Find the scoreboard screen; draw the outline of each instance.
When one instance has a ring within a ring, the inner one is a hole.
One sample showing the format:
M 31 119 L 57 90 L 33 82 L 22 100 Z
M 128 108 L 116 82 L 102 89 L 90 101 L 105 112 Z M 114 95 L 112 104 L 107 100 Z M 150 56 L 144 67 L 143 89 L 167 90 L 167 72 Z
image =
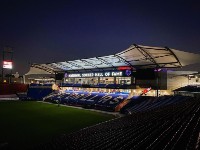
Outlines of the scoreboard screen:
M 12 69 L 13 65 L 12 66 L 12 61 L 3 61 L 3 68 L 8 69 Z

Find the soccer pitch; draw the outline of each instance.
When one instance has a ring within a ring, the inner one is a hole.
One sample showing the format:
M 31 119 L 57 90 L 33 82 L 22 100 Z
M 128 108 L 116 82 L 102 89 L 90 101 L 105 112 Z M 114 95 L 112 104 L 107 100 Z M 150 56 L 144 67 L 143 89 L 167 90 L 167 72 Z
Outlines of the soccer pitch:
M 114 118 L 114 116 L 112 115 L 105 114 L 87 110 L 68 107 L 61 107 L 63 106 L 58 107 L 57 105 L 38 102 L 32 101 L 1 101 L 0 104 L 0 145 L 7 144 L 9 148 L 16 149 L 24 149 L 32 147 L 36 145 L 50 141 L 54 137 L 64 134 L 79 130 L 86 127 Z

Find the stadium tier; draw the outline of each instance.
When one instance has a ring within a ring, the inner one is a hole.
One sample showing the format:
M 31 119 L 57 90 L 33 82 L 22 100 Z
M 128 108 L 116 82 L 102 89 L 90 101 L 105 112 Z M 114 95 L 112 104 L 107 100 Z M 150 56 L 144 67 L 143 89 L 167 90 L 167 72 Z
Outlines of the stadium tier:
M 104 110 L 111 111 L 115 111 L 115 108 L 121 103 L 128 97 L 128 94 L 120 93 L 108 93 L 94 92 L 76 91 L 64 91 L 66 92 L 62 93 L 51 94 L 43 98 L 44 101 L 48 101 L 54 103 L 66 104 L 68 105 L 81 106 L 87 108 L 91 108 Z
M 25 76 L 25 82 L 30 83 L 42 83 L 50 82 L 58 85 L 61 87 L 91 88 L 118 89 L 127 89 L 130 94 L 130 89 L 135 89 L 136 91 L 133 95 L 141 95 L 141 92 L 148 88 L 152 90 L 144 94 L 148 96 L 153 96 L 168 95 L 173 94 L 173 90 L 186 85 L 191 84 L 198 84 L 199 80 L 199 73 L 196 71 L 173 71 L 172 68 L 180 68 L 188 65 L 200 63 L 200 55 L 198 54 L 191 53 L 177 50 L 166 47 L 154 47 L 134 44 L 129 47 L 121 52 L 106 56 L 100 56 L 91 58 L 74 60 L 70 61 L 56 62 L 41 64 L 32 63 L 30 70 Z
M 174 90 L 175 95 L 177 95 L 190 96 L 200 98 L 200 85 L 189 85 L 187 86 L 181 87 L 177 89 Z
M 42 98 L 50 94 L 51 92 L 52 94 L 52 84 L 43 84 L 45 85 L 37 84 L 30 84 L 29 88 L 28 89 L 27 95 L 27 99 L 34 100 L 42 100 Z
M 120 111 L 124 113 L 132 113 L 143 110 L 147 105 L 149 109 L 151 109 L 170 104 L 171 101 L 176 101 L 176 98 L 168 99 L 167 95 L 173 95 L 173 90 L 189 84 L 198 84 L 199 80 L 199 73 L 194 71 L 187 72 L 183 71 L 173 71 L 172 68 L 180 68 L 187 65 L 199 63 L 200 55 L 176 50 L 165 47 L 152 47 L 133 44 L 130 47 L 123 51 L 112 55 L 75 60 L 71 61 L 47 63 L 45 64 L 32 64 L 30 70 L 26 75 L 27 81 L 32 83 L 28 90 L 27 97 L 31 99 L 48 101 L 54 103 L 64 104 L 111 111 Z M 51 90 L 52 85 L 50 83 L 57 86 L 57 89 Z M 38 78 L 34 78 L 36 74 Z M 54 81 L 50 80 L 54 77 Z M 58 90 L 55 92 L 52 90 Z
M 139 96 L 141 97 L 132 97 L 129 103 L 121 109 L 121 111 L 122 113 L 131 114 L 138 112 L 140 112 L 154 109 L 165 106 L 173 104 L 174 105 L 187 100 L 192 98 L 190 97 L 184 96 L 186 97 L 178 96 L 170 96 L 152 97 L 145 97 Z
M 78 106 L 85 108 L 89 108 L 98 109 L 106 111 L 119 111 L 122 113 L 127 114 L 131 114 L 136 112 L 143 111 L 144 108 L 153 109 L 166 105 L 170 105 L 172 103 L 179 103 L 179 95 L 172 97 L 168 95 L 158 97 L 150 96 L 146 96 L 144 95 L 142 90 L 140 95 L 135 96 L 134 94 L 127 92 L 121 92 L 113 89 L 109 92 L 101 91 L 95 91 L 85 90 L 88 88 L 83 88 L 79 89 L 76 87 L 75 89 L 59 90 L 52 90 L 52 84 L 40 85 L 42 84 L 31 84 L 29 88 L 27 93 L 27 97 L 28 99 L 37 100 L 42 100 L 48 102 L 59 104 Z M 193 87 L 195 86 L 191 86 L 186 89 L 190 89 Z M 184 97 L 182 101 L 188 98 Z M 182 89 L 184 88 L 179 88 Z M 197 89 L 199 88 L 194 88 Z

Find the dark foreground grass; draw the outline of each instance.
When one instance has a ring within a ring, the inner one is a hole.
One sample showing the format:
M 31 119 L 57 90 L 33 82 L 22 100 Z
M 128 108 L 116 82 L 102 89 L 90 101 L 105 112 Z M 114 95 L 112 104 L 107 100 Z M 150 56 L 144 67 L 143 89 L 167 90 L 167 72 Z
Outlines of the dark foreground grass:
M 41 143 L 44 143 L 49 141 L 54 137 L 58 136 L 62 134 L 66 134 L 80 129 L 89 126 L 108 120 L 113 118 L 113 115 L 109 115 L 91 111 L 87 110 L 59 106 L 52 104 L 47 104 L 39 102 L 17 101 L 4 101 L 0 103 L 0 145 L 7 143 L 7 146 L 12 149 L 26 149 L 32 147 Z

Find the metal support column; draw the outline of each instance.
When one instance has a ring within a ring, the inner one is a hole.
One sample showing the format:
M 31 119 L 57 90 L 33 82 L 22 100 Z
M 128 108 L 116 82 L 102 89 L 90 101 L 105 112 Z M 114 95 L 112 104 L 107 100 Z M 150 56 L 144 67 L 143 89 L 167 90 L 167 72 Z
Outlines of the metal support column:
M 158 71 L 158 67 L 156 67 L 156 97 L 159 97 L 159 78 Z
M 4 74 L 4 70 L 3 65 L 2 63 L 2 82 L 3 84 L 4 76 L 3 78 Z M 3 63 L 4 59 L 4 51 L 3 49 L 2 62 Z

